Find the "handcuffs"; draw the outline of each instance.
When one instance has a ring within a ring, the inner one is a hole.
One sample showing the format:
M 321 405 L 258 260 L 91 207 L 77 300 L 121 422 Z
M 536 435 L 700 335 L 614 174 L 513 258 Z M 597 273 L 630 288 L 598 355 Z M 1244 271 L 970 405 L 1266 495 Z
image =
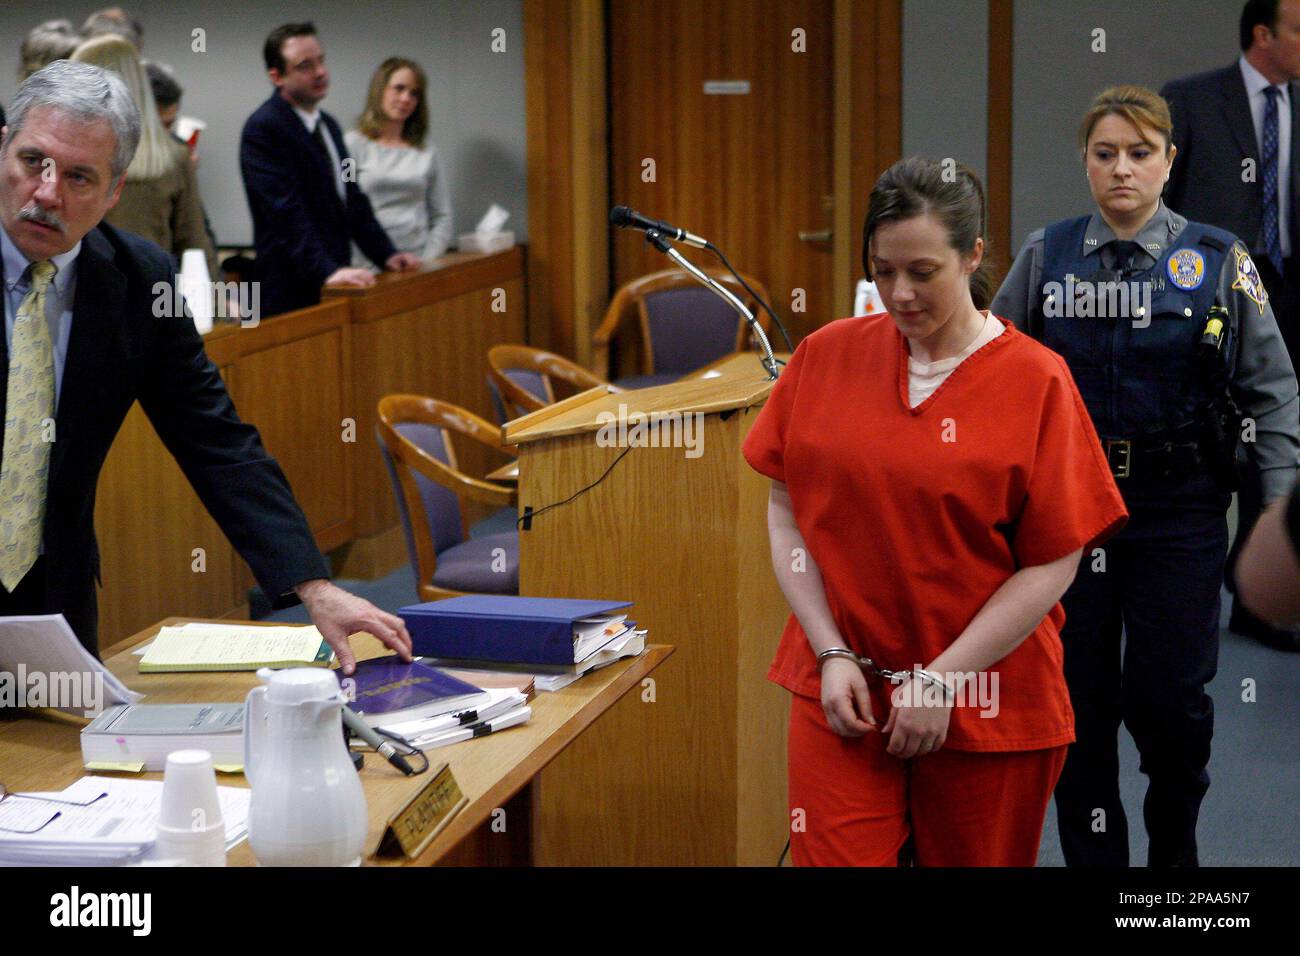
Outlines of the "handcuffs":
M 940 675 L 919 667 L 909 670 L 892 670 L 880 667 L 871 658 L 858 655 L 848 648 L 834 647 L 820 652 L 816 658 L 819 670 L 824 662 L 833 657 L 843 657 L 856 663 L 868 674 L 880 677 L 898 685 L 909 677 L 915 677 L 922 682 L 942 689 L 946 703 L 951 704 L 955 701 L 956 691 L 944 681 Z

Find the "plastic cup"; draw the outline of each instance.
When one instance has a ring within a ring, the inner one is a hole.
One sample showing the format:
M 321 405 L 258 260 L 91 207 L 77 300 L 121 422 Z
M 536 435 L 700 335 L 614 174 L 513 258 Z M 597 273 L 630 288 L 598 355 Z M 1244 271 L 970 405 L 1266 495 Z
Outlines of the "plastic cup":
M 183 750 L 170 753 L 166 761 L 156 843 L 156 855 L 160 858 L 174 858 L 192 864 L 207 866 L 225 866 L 225 827 L 219 801 L 216 781 L 210 752 L 202 750 Z
M 206 750 L 182 750 L 169 753 L 165 764 L 164 781 L 158 824 L 176 830 L 206 830 L 214 823 L 222 823 L 222 816 L 211 755 Z

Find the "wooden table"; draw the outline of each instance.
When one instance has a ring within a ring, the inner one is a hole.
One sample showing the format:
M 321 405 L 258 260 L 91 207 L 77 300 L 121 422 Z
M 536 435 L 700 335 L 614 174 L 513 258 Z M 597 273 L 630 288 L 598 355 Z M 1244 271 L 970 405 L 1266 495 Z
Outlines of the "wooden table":
M 370 752 L 360 773 L 371 818 L 366 842 L 367 865 L 458 865 L 463 864 L 528 865 L 533 860 L 535 844 L 546 837 L 531 826 L 533 780 L 550 761 L 673 652 L 672 646 L 650 645 L 642 656 L 620 662 L 587 675 L 558 692 L 539 693 L 531 703 L 534 717 L 525 725 L 482 738 L 428 751 L 431 771 L 446 761 L 469 802 L 415 860 L 375 855 L 388 818 L 430 778 L 427 774 L 407 778 L 376 755 Z M 26 711 L 17 719 L 0 721 L 0 781 L 15 792 L 60 790 L 84 775 L 78 732 L 88 721 L 53 711 Z M 162 625 L 185 623 L 188 619 L 169 618 L 107 649 L 104 663 L 132 689 L 146 694 L 145 703 L 242 700 L 258 682 L 254 673 L 140 674 L 131 647 L 154 636 Z M 387 652 L 373 637 L 358 634 L 352 641 L 359 660 Z M 255 862 L 247 840 L 228 854 L 229 865 L 251 865 Z M 218 775 L 219 785 L 247 787 L 243 775 Z M 161 779 L 161 773 L 125 775 L 133 779 Z

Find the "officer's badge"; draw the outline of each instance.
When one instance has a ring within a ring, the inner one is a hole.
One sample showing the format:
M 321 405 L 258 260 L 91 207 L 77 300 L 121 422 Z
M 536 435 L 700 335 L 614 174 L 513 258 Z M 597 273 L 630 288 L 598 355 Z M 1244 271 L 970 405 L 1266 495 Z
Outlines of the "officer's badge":
M 1236 262 L 1236 278 L 1232 286 L 1232 290 L 1240 290 L 1252 301 L 1256 304 L 1261 315 L 1268 300 L 1268 296 L 1262 280 L 1248 252 L 1238 245 L 1234 250 Z
M 1175 286 L 1184 290 L 1195 290 L 1201 286 L 1205 275 L 1205 262 L 1203 256 L 1192 248 L 1183 248 L 1172 253 L 1167 262 L 1168 276 Z

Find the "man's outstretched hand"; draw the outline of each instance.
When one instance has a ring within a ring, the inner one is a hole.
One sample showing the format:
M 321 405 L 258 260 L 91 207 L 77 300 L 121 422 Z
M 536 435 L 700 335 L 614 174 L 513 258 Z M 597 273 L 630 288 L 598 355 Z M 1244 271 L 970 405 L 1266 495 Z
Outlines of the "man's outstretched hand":
M 294 589 L 324 639 L 336 653 L 343 675 L 351 675 L 355 668 L 355 658 L 348 639 L 351 634 L 363 631 L 371 634 L 388 647 L 398 652 L 402 660 L 410 662 L 412 655 L 412 641 L 401 619 L 378 608 L 368 601 L 342 589 L 325 579 L 314 579 L 299 584 Z

